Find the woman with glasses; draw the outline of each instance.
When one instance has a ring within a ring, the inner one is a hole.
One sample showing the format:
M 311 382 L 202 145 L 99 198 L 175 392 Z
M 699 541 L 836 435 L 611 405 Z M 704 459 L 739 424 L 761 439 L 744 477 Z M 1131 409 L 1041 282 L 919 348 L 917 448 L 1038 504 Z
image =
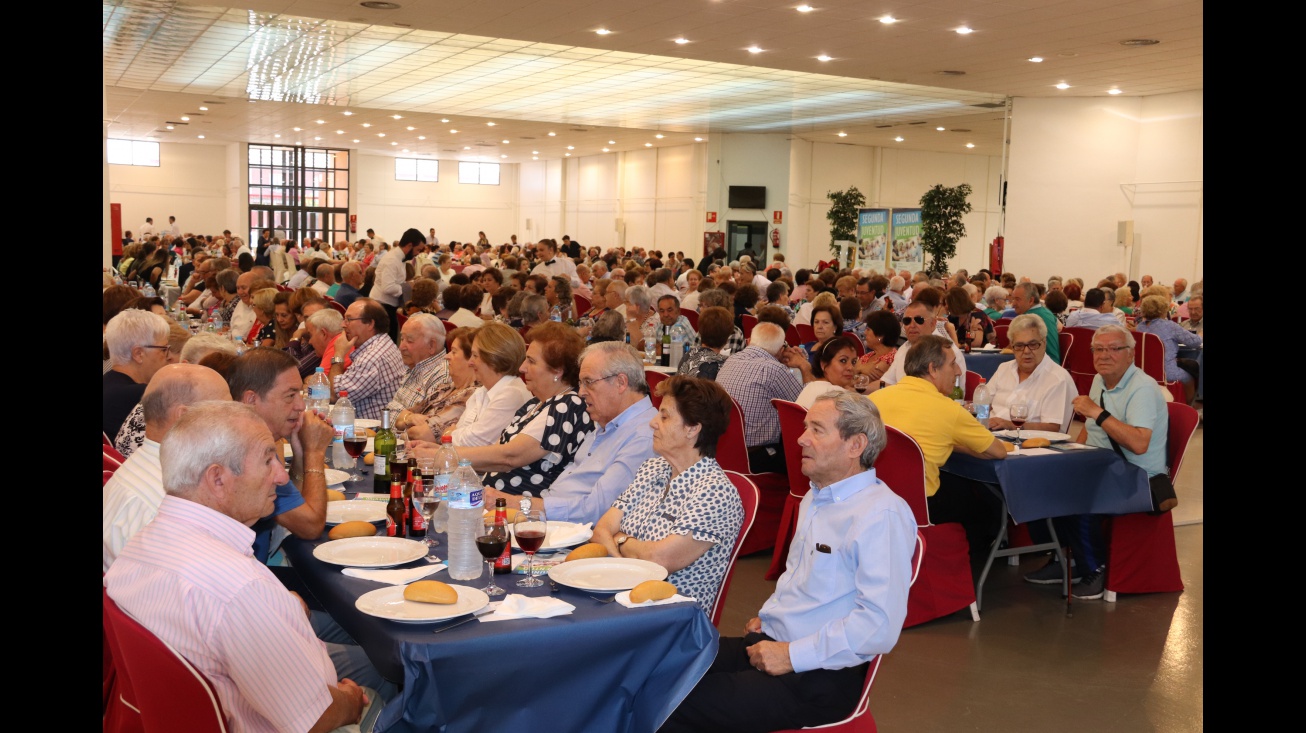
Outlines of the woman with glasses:
M 1073 380 L 1066 370 L 1047 356 L 1046 345 L 1048 336 L 1046 323 L 1036 314 L 1024 314 L 1015 318 L 1009 326 L 1008 335 L 1015 359 L 1001 364 L 988 384 L 992 402 L 988 427 L 993 430 L 1016 429 L 1010 418 L 1011 404 L 1022 402 L 1028 405 L 1028 417 L 1022 429 L 1066 433 L 1073 415 L 1072 403 L 1078 392 Z

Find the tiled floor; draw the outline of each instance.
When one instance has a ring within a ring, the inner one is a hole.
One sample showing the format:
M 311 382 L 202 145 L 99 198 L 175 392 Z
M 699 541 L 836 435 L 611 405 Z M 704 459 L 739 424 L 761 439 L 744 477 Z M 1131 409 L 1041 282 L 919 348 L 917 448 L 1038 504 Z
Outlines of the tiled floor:
M 894 651 L 883 661 L 870 695 L 870 709 L 881 732 L 957 733 L 978 731 L 1079 733 L 1150 731 L 1162 733 L 1203 729 L 1203 610 L 1202 429 L 1197 429 L 1179 475 L 1176 541 L 1185 591 L 1177 593 L 1119 596 L 1119 602 L 1075 601 L 1067 618 L 1065 603 L 1055 586 L 1037 586 L 1022 582 L 1021 575 L 1042 565 L 1042 558 L 1028 557 L 1019 568 L 996 563 L 986 585 L 982 620 L 975 624 L 965 611 L 904 631 Z M 739 635 L 775 585 L 762 579 L 771 559 L 767 552 L 740 559 L 720 625 L 726 635 Z

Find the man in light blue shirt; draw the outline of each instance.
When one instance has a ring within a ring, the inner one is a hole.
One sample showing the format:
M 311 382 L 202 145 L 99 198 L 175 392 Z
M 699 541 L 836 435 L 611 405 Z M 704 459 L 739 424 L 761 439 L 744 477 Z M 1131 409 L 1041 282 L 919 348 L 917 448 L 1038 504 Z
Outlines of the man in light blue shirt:
M 1070 314 L 1066 322 L 1066 327 L 1080 327 L 1096 329 L 1108 325 L 1120 325 L 1114 313 L 1113 301 L 1107 299 L 1105 290 L 1101 288 L 1091 288 L 1084 295 L 1084 307 Z
M 543 507 L 549 520 L 582 523 L 595 523 L 611 506 L 619 494 L 631 484 L 640 466 L 654 456 L 651 423 L 657 412 L 651 402 L 642 364 L 622 342 L 605 342 L 589 346 L 580 356 L 579 393 L 586 402 L 589 414 L 599 427 L 582 442 L 573 461 L 548 488 L 545 497 L 532 497 L 533 509 Z M 486 486 L 487 506 L 501 495 L 515 507 L 522 497 L 501 493 Z
M 714 664 L 660 730 L 665 733 L 687 731 L 770 731 L 828 724 L 848 716 L 859 700 L 870 660 L 893 649 L 906 616 L 917 524 L 908 504 L 877 478 L 872 465 L 886 443 L 886 432 L 875 405 L 855 393 L 841 391 L 819 396 L 807 414 L 799 445 L 802 449 L 802 469 L 813 487 L 800 504 L 797 528 L 787 560 L 787 569 L 758 616 L 746 624 L 744 638 L 722 638 Z

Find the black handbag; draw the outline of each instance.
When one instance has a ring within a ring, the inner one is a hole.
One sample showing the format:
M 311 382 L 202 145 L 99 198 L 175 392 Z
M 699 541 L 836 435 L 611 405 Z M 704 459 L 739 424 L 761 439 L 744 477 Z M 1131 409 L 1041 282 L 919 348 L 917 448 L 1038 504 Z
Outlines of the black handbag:
M 1153 510 L 1148 513 L 1155 517 L 1170 511 L 1177 506 L 1179 502 L 1176 493 L 1175 488 L 1167 473 L 1160 473 L 1149 478 L 1149 485 Z M 1113 448 L 1121 458 L 1127 461 L 1122 449 L 1114 439 L 1104 431 Z M 1103 403 L 1103 409 L 1107 409 Z

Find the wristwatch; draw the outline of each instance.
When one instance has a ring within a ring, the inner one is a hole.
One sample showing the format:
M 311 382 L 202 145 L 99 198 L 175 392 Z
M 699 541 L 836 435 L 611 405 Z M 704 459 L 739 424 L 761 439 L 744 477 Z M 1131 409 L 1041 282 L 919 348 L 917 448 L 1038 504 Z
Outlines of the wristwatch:
M 342 365 L 344 360 L 342 356 L 334 356 L 331 361 L 331 365 Z
M 619 548 L 630 538 L 628 534 L 622 533 L 618 533 L 618 535 L 614 536 L 614 540 L 617 547 Z
M 1100 413 L 1095 420 L 1096 423 L 1100 428 L 1106 420 L 1112 416 L 1107 410 L 1103 409 Z

